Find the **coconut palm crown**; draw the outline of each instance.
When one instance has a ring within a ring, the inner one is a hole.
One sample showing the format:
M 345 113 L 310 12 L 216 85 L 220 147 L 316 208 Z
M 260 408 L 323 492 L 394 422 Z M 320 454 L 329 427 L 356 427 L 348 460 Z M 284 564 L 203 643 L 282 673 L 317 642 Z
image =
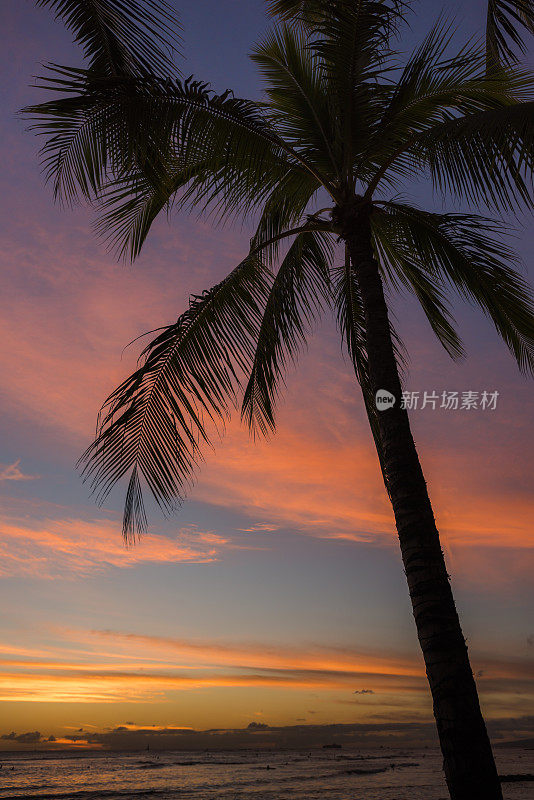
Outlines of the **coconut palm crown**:
M 162 508 L 170 512 L 186 490 L 208 438 L 206 419 L 222 420 L 234 403 L 245 377 L 242 415 L 253 430 L 265 433 L 275 426 L 275 406 L 287 365 L 294 360 L 314 320 L 327 305 L 334 308 L 372 419 L 375 415 L 369 393 L 361 301 L 346 242 L 344 265 L 334 244 L 344 237 L 344 216 L 365 210 L 382 279 L 392 291 L 405 286 L 417 297 L 437 338 L 453 358 L 464 352 L 446 298 L 452 289 L 485 311 L 525 372 L 534 367 L 534 317 L 527 286 L 516 270 L 517 259 L 503 239 L 501 221 L 470 213 L 431 213 L 394 199 L 410 178 L 429 173 L 437 191 L 501 212 L 531 203 L 528 182 L 533 156 L 533 77 L 522 71 L 503 70 L 486 78 L 484 47 L 471 43 L 453 58 L 446 55 L 453 30 L 439 22 L 401 69 L 390 44 L 403 10 L 395 3 L 373 2 L 354 4 L 338 1 L 295 17 L 295 3 L 275 3 L 277 12 L 288 15 L 251 53 L 265 83 L 265 102 L 236 99 L 230 91 L 218 96 L 204 82 L 162 77 L 153 72 L 105 75 L 99 71 L 54 67 L 46 85 L 62 91 L 61 97 L 25 110 L 38 118 L 34 127 L 47 137 L 43 161 L 60 199 L 91 199 L 102 211 L 97 227 L 121 256 L 137 257 L 155 218 L 165 209 L 201 209 L 222 221 L 256 215 L 259 220 L 249 252 L 221 283 L 191 300 L 189 308 L 144 350 L 142 366 L 106 400 L 97 438 L 85 454 L 86 470 L 102 502 L 118 479 L 130 474 L 123 531 L 128 538 L 146 527 L 140 480 L 141 476 Z M 280 258 L 280 245 L 286 240 L 291 245 Z
M 145 531 L 144 485 L 166 512 L 171 512 L 187 491 L 215 425 L 220 427 L 236 404 L 254 434 L 274 431 L 276 407 L 286 374 L 319 316 L 332 308 L 360 384 L 388 494 L 392 501 L 413 608 L 432 692 L 449 788 L 454 800 L 502 797 L 439 543 L 435 521 L 401 397 L 402 345 L 388 317 L 386 296 L 404 288 L 415 295 L 440 343 L 454 359 L 464 352 L 448 302 L 453 292 L 485 311 L 524 373 L 534 372 L 534 306 L 500 217 L 531 205 L 531 179 L 534 155 L 533 76 L 489 55 L 485 43 L 470 42 L 450 56 L 454 29 L 441 19 L 414 53 L 404 59 L 394 48 L 408 4 L 391 0 L 280 1 L 269 3 L 277 24 L 251 52 L 266 87 L 262 102 L 237 98 L 229 91 L 217 95 L 207 84 L 143 67 L 129 70 L 52 68 L 46 84 L 61 96 L 25 110 L 36 118 L 34 126 L 45 137 L 44 164 L 58 197 L 71 201 L 85 198 L 100 208 L 97 230 L 122 257 L 136 258 L 160 212 L 194 209 L 220 222 L 253 219 L 256 228 L 247 253 L 219 284 L 191 298 L 188 309 L 145 348 L 138 369 L 109 396 L 102 410 L 97 436 L 82 458 L 85 473 L 102 503 L 118 481 L 128 476 L 123 532 L 128 540 Z M 493 215 L 432 212 L 401 201 L 398 193 L 420 176 L 430 179 L 438 194 Z M 377 389 L 387 389 L 397 400 L 394 409 L 378 412 L 374 400 Z

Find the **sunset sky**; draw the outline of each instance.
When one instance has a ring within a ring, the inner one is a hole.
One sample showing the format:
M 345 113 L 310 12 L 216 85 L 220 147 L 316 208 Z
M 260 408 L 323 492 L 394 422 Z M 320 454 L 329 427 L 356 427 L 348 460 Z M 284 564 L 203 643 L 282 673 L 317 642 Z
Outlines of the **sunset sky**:
M 39 171 L 36 139 L 15 111 L 43 94 L 29 86 L 45 61 L 76 65 L 81 58 L 63 27 L 29 1 L 4 8 L 2 63 L 1 278 L 0 503 L 0 737 L 0 748 L 13 748 L 32 730 L 68 743 L 74 734 L 82 744 L 117 728 L 245 728 L 251 721 L 276 726 L 331 723 L 369 725 L 374 731 L 432 720 L 431 705 L 393 523 L 356 382 L 331 319 L 325 317 L 296 369 L 289 374 L 275 439 L 254 443 L 235 417 L 214 453 L 208 453 L 194 490 L 178 514 L 168 521 L 151 508 L 149 535 L 127 550 L 121 539 L 122 486 L 102 509 L 95 505 L 73 466 L 94 432 L 97 410 L 107 395 L 134 367 L 139 347 L 122 348 L 138 335 L 175 320 L 190 296 L 218 282 L 246 253 L 252 225 L 216 230 L 209 221 L 183 216 L 158 220 L 139 259 L 133 266 L 117 263 L 92 233 L 90 211 L 56 207 Z M 459 301 L 454 308 L 469 352 L 466 361 L 455 365 L 441 349 L 413 301 L 404 295 L 392 304 L 411 358 L 405 387 L 412 391 L 499 391 L 496 410 L 413 410 L 412 424 L 429 487 L 484 710 L 494 737 L 534 736 L 533 495 L 534 425 L 531 382 L 522 377 L 488 320 Z M 181 0 L 185 61 L 179 67 L 237 95 L 260 98 L 261 88 L 246 52 L 267 26 L 263 2 Z M 418 42 L 442 9 L 442 3 L 421 3 L 402 48 Z M 515 244 L 531 277 L 534 240 L 530 219 L 515 220 Z M 460 3 L 460 39 L 481 31 L 484 2 Z M 429 208 L 443 208 L 423 181 L 406 193 Z

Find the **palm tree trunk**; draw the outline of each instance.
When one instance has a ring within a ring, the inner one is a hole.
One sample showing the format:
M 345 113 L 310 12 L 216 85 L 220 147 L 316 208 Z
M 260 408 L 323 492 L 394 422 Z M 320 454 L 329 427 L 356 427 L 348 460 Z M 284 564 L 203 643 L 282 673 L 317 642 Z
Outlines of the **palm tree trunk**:
M 373 394 L 380 388 L 388 391 L 397 398 L 394 406 L 380 412 L 379 421 L 385 481 L 391 498 L 418 636 L 424 658 L 443 758 L 445 775 L 452 800 L 502 800 L 502 793 L 489 740 L 479 704 L 476 686 L 452 593 L 429 496 L 411 431 L 407 412 L 400 407 L 401 387 L 390 331 L 387 308 L 377 262 L 374 257 L 368 211 L 361 211 L 344 217 L 343 236 L 347 242 L 360 290 L 365 317 L 370 380 Z

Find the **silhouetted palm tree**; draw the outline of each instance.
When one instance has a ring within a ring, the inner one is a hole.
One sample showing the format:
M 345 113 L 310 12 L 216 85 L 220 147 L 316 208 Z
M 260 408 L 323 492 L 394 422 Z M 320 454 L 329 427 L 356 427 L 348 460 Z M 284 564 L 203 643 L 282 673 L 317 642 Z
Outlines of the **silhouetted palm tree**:
M 531 202 L 527 182 L 534 160 L 532 78 L 487 58 L 486 48 L 468 44 L 455 56 L 448 56 L 451 30 L 440 22 L 401 69 L 391 45 L 406 4 L 379 0 L 270 3 L 279 24 L 251 54 L 265 81 L 265 102 L 254 102 L 212 92 L 206 83 L 165 77 L 164 50 L 156 46 L 155 70 L 144 37 L 139 57 L 112 70 L 93 67 L 100 51 L 89 33 L 79 36 L 93 62 L 88 70 L 55 67 L 48 84 L 67 95 L 27 110 L 39 118 L 36 127 L 48 137 L 44 149 L 45 164 L 59 196 L 89 198 L 103 208 L 98 227 L 122 255 L 137 256 L 157 214 L 168 208 L 205 210 L 224 220 L 256 216 L 257 226 L 248 253 L 220 284 L 191 299 L 189 308 L 143 351 L 144 362 L 105 402 L 97 439 L 84 454 L 85 471 L 102 502 L 119 479 L 129 474 L 123 534 L 131 538 L 146 528 L 142 480 L 165 511 L 172 511 L 189 484 L 209 436 L 209 426 L 225 419 L 245 382 L 242 416 L 255 433 L 274 431 L 276 402 L 287 365 L 294 361 L 312 325 L 324 308 L 332 307 L 362 390 L 386 488 L 392 503 L 418 633 L 432 695 L 449 790 L 453 800 L 501 799 L 500 787 L 452 594 L 430 501 L 401 395 L 399 340 L 390 322 L 384 291 L 406 286 L 418 299 L 435 334 L 452 358 L 464 352 L 445 298 L 451 288 L 487 313 L 524 372 L 534 369 L 534 315 L 527 286 L 515 270 L 515 257 L 503 240 L 503 224 L 475 213 L 433 213 L 399 201 L 396 193 L 409 179 L 428 174 L 437 191 L 501 213 Z M 387 390 L 396 400 L 388 410 L 376 410 L 376 391 Z M 167 21 L 148 25 L 168 42 Z M 137 15 L 158 5 L 137 0 Z M 119 0 L 107 0 L 97 6 L 120 7 Z M 104 64 L 117 63 L 103 52 Z

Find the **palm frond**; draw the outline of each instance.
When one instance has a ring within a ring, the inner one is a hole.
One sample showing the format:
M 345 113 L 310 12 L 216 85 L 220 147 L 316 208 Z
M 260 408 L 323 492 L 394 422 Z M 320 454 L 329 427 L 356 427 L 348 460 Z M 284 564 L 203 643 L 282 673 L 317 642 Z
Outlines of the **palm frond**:
M 264 257 L 270 262 L 276 260 L 278 253 L 278 237 L 283 231 L 295 227 L 304 217 L 308 209 L 311 213 L 311 204 L 316 198 L 320 185 L 316 178 L 303 170 L 296 170 L 290 167 L 274 188 L 265 202 L 261 211 L 253 240 L 253 244 L 261 244 L 273 240 L 273 245 L 264 249 Z
M 329 79 L 331 89 L 336 89 L 346 96 L 361 83 L 376 77 L 386 56 L 391 54 L 390 43 L 400 24 L 404 22 L 409 3 L 398 0 L 333 0 L 323 5 L 322 17 L 315 28 L 314 51 L 320 55 Z
M 206 168 L 206 161 L 202 160 L 185 168 L 177 158 L 174 163 L 169 164 L 165 173 L 161 169 L 156 180 L 149 180 L 144 173 L 133 173 L 121 180 L 111 181 L 102 191 L 99 198 L 98 208 L 101 213 L 95 224 L 95 231 L 108 245 L 118 258 L 133 260 L 139 255 L 153 223 L 163 210 L 169 214 L 174 207 L 178 210 L 186 205 L 192 181 Z
M 455 328 L 455 324 L 447 304 L 445 293 L 434 276 L 421 262 L 421 257 L 414 245 L 413 238 L 406 232 L 403 219 L 394 214 L 385 213 L 377 208 L 372 217 L 372 225 L 373 245 L 387 282 L 396 290 L 402 285 L 409 289 L 417 298 L 433 331 L 448 354 L 454 359 L 463 357 L 464 351 L 462 343 Z
M 508 207 L 525 198 L 524 174 L 525 160 L 531 153 L 528 127 L 521 124 L 517 128 L 515 114 L 528 114 L 527 101 L 533 97 L 534 79 L 526 71 L 501 71 L 487 76 L 484 49 L 475 43 L 469 43 L 451 58 L 446 55 L 454 30 L 445 20 L 439 20 L 419 47 L 410 58 L 390 91 L 387 103 L 356 163 L 357 172 L 370 161 L 377 165 L 376 173 L 369 183 L 368 196 L 372 195 L 379 184 L 394 185 L 397 179 L 405 179 L 430 166 L 437 186 L 441 189 L 455 187 L 455 191 L 465 193 L 469 187 L 469 199 L 497 202 Z M 486 146 L 489 152 L 481 169 L 477 161 L 481 148 Z M 458 151 L 461 151 L 463 163 L 450 175 L 456 164 Z M 484 137 L 476 153 L 470 152 L 477 148 L 477 137 Z M 447 147 L 455 151 L 447 158 Z M 516 135 L 511 137 L 512 128 Z
M 275 429 L 274 411 L 284 374 L 290 363 L 296 363 L 298 353 L 325 303 L 331 299 L 329 264 L 334 249 L 330 234 L 314 231 L 300 233 L 294 240 L 280 266 L 270 290 L 261 322 L 252 366 L 242 405 L 242 415 L 251 430 L 265 435 Z
M 83 472 L 101 504 L 119 479 L 130 472 L 130 481 L 126 499 L 123 532 L 127 540 L 144 531 L 146 522 L 140 480 L 144 481 L 163 510 L 169 513 L 182 497 L 202 456 L 202 447 L 211 444 L 209 422 L 217 431 L 237 399 L 235 393 L 242 374 L 250 368 L 262 309 L 269 286 L 268 274 L 258 256 L 249 256 L 218 285 L 201 295 L 192 297 L 188 310 L 172 325 L 164 329 L 143 352 L 144 363 L 112 393 L 104 404 L 97 437 L 82 457 Z
M 526 45 L 524 39 L 525 33 L 533 34 L 534 30 L 534 5 L 532 0 L 488 0 L 486 27 L 486 56 L 487 70 L 491 72 L 503 66 L 512 66 L 518 62 L 518 54 L 526 53 Z
M 30 129 L 47 139 L 39 152 L 46 180 L 52 182 L 56 199 L 73 203 L 82 198 L 91 201 L 98 199 L 100 191 L 110 180 L 125 176 L 133 170 L 137 173 L 142 167 L 148 176 L 160 165 L 171 135 L 170 119 L 160 104 L 160 115 L 150 124 L 148 116 L 150 109 L 143 87 L 151 82 L 147 79 L 115 77 L 107 78 L 97 77 L 89 70 L 50 65 L 42 87 L 61 94 L 53 99 L 21 110 L 33 120 Z M 157 110 L 155 101 L 151 110 Z
M 483 56 L 481 49 L 467 46 L 452 59 L 446 59 L 446 51 L 453 34 L 452 26 L 440 18 L 432 28 L 419 47 L 415 49 L 393 84 L 381 86 L 383 107 L 358 158 L 355 166 L 357 171 L 369 160 L 378 161 L 380 178 L 394 160 L 397 170 L 402 154 L 409 151 L 409 144 L 417 133 L 428 129 L 437 121 L 441 122 L 445 111 L 449 114 L 478 90 L 480 95 L 479 82 L 482 68 Z M 378 182 L 376 178 L 373 183 L 373 191 Z M 474 87 L 470 83 L 478 80 Z M 486 77 L 482 71 L 482 81 Z
M 512 266 L 517 264 L 517 257 L 504 240 L 506 230 L 502 224 L 479 215 L 467 214 L 435 214 L 398 203 L 384 203 L 383 207 L 390 217 L 389 230 L 391 245 L 389 251 L 392 268 L 404 269 L 416 267 L 418 272 L 442 287 L 453 288 L 471 304 L 478 305 L 491 320 L 523 372 L 534 373 L 534 306 L 531 288 Z
M 305 22 L 310 23 L 317 23 L 324 16 L 327 5 L 323 0 L 268 0 L 267 5 L 268 11 L 272 16 L 276 16 L 285 21 L 295 21 L 301 24 Z
M 325 5 L 323 17 L 315 27 L 313 35 L 313 51 L 320 60 L 327 84 L 330 103 L 335 112 L 338 134 L 343 150 L 341 169 L 346 181 L 351 178 L 354 163 L 359 152 L 364 148 L 382 102 L 381 92 L 378 85 L 383 79 L 388 60 L 392 55 L 391 40 L 399 25 L 403 21 L 407 6 L 402 0 L 335 0 Z M 365 178 L 365 163 L 360 163 L 359 179 Z
M 175 75 L 177 71 L 172 56 L 180 42 L 180 27 L 174 8 L 164 0 L 36 0 L 36 5 L 50 8 L 74 36 L 76 42 L 81 45 L 90 70 L 101 76 L 165 75 Z
M 54 180 L 56 194 L 75 200 L 79 196 L 97 200 L 108 182 L 121 181 L 125 187 L 131 178 L 134 190 L 138 185 L 139 172 L 143 174 L 160 195 L 168 188 L 169 178 L 177 169 L 193 175 L 188 197 L 198 207 L 210 207 L 223 217 L 247 213 L 258 207 L 290 169 L 314 174 L 273 129 L 257 104 L 234 97 L 228 92 L 218 96 L 205 84 L 190 78 L 185 81 L 150 79 L 95 79 L 84 70 L 70 70 L 49 86 L 61 89 L 67 95 L 23 110 L 36 120 L 32 128 L 48 138 L 41 152 L 47 177 Z
M 307 40 L 306 49 L 315 61 L 315 70 L 327 84 L 325 100 L 330 108 L 333 149 L 344 151 L 341 159 L 336 156 L 337 170 L 350 177 L 353 159 L 369 138 L 369 130 L 378 116 L 377 111 L 382 105 L 380 81 L 388 68 L 387 61 L 392 54 L 390 42 L 406 16 L 410 3 L 402 0 L 331 0 L 327 2 L 281 0 L 269 3 L 270 12 L 285 21 L 292 30 L 304 31 Z M 361 162 L 358 179 L 366 179 L 365 162 Z
M 413 151 L 416 159 L 429 168 L 436 188 L 479 205 L 514 213 L 524 204 L 531 207 L 532 201 L 531 183 L 534 164 L 534 101 L 506 105 L 448 120 L 436 125 L 430 131 L 423 133 L 414 146 Z
M 336 116 L 329 100 L 329 96 L 320 65 L 303 28 L 281 25 L 269 32 L 252 51 L 251 58 L 258 66 L 265 83 L 265 88 L 269 103 L 269 116 L 282 138 L 304 153 L 307 159 L 316 164 L 321 172 L 331 175 L 334 183 L 337 176 L 339 159 L 336 155 Z

